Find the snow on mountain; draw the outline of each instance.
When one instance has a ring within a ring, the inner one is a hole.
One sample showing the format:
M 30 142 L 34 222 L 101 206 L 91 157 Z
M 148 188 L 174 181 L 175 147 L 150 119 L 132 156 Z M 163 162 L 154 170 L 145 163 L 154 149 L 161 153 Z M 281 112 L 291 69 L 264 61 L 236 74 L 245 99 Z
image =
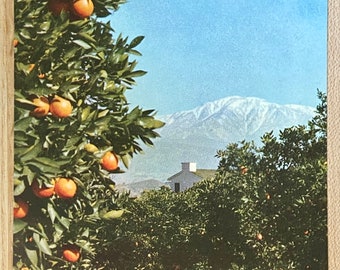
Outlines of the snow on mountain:
M 314 113 L 314 108 L 296 105 L 281 105 L 270 103 L 258 98 L 245 98 L 234 96 L 207 103 L 200 107 L 188 111 L 180 112 L 171 115 L 160 117 L 167 125 L 159 132 L 165 136 L 172 135 L 183 139 L 189 136 L 202 136 L 214 139 L 220 139 L 226 142 L 226 138 L 238 141 L 243 139 L 250 140 L 258 140 L 266 131 L 277 130 L 297 124 L 305 124 L 311 118 Z
M 273 131 L 277 134 L 279 130 L 299 124 L 306 124 L 312 118 L 315 113 L 315 108 L 297 105 L 282 105 L 271 103 L 259 98 L 233 96 L 206 103 L 200 107 L 164 116 L 157 116 L 167 124 L 157 132 L 162 136 L 154 141 L 155 145 L 151 148 L 144 146 L 145 154 L 136 156 L 134 158 L 128 172 L 116 178 L 116 181 L 133 182 L 153 178 L 164 182 L 169 177 L 177 172 L 181 169 L 181 162 L 189 161 L 197 163 L 197 168 L 204 169 L 216 169 L 219 161 L 214 157 L 217 150 L 223 149 L 230 143 L 245 140 L 260 143 L 260 139 L 266 132 Z

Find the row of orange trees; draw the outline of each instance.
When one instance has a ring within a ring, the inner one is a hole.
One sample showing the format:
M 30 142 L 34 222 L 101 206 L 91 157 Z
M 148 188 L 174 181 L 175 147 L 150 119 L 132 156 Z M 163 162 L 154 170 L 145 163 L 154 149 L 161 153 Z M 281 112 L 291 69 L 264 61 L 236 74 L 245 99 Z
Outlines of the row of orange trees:
M 319 92 L 321 102 L 317 109 L 316 116 L 304 125 L 284 129 L 276 136 L 271 132 L 264 134 L 262 138 L 262 145 L 257 146 L 250 142 L 233 143 L 216 153 L 220 161 L 214 178 L 203 180 L 184 192 L 176 193 L 165 187 L 157 191 L 149 191 L 130 203 L 131 214 L 124 217 L 121 226 L 125 236 L 120 239 L 121 252 L 118 256 L 131 258 L 117 269 L 227 269 L 327 269 L 327 219 L 326 176 L 327 172 L 326 153 L 326 119 L 327 115 L 326 96 Z
M 15 8 L 15 113 L 14 246 L 14 269 L 112 269 L 108 260 L 117 260 L 112 254 L 119 248 L 115 244 L 115 240 L 120 237 L 121 232 L 115 220 L 122 216 L 128 198 L 126 194 L 117 193 L 110 176 L 115 173 L 121 173 L 128 167 L 132 156 L 142 151 L 141 144 L 152 145 L 152 140 L 159 135 L 154 130 L 163 126 L 162 122 L 154 118 L 154 110 L 143 110 L 138 107 L 131 109 L 125 96 L 126 91 L 130 91 L 135 83 L 135 78 L 146 74 L 143 70 L 136 69 L 137 62 L 135 58 L 141 54 L 135 49 L 143 39 L 142 35 L 130 40 L 121 36 L 113 37 L 114 32 L 109 23 L 103 23 L 101 19 L 116 11 L 124 0 L 52 0 L 44 1 L 16 0 Z

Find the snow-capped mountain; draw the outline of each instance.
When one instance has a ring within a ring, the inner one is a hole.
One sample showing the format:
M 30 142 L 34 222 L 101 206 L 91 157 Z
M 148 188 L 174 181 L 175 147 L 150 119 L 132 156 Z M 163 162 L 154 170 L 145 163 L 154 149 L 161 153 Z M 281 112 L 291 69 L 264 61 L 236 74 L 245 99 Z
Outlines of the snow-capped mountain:
M 131 166 L 126 174 L 120 175 L 117 180 L 126 182 L 143 180 L 152 178 L 163 181 L 181 169 L 181 162 L 189 161 L 197 163 L 197 168 L 204 169 L 216 169 L 219 161 L 214 157 L 217 150 L 224 149 L 229 143 L 238 142 L 242 140 L 253 141 L 260 144 L 260 139 L 265 133 L 273 130 L 275 133 L 285 128 L 300 124 L 306 124 L 312 118 L 315 113 L 315 108 L 297 105 L 281 105 L 268 102 L 262 99 L 250 97 L 246 98 L 236 96 L 232 96 L 204 104 L 203 106 L 165 116 L 157 116 L 167 124 L 158 131 L 162 138 L 155 139 L 153 148 L 144 147 L 145 154 L 134 157 Z
M 280 105 L 266 102 L 265 100 L 257 98 L 245 98 L 234 96 L 207 103 L 202 106 L 189 111 L 179 112 L 161 118 L 167 124 L 160 132 L 164 137 L 175 136 L 179 139 L 185 139 L 189 137 L 201 137 L 228 142 L 238 141 L 243 139 L 258 141 L 263 134 L 268 131 L 274 130 L 276 131 L 283 128 L 298 124 L 306 124 L 314 114 L 314 108 L 296 105 Z

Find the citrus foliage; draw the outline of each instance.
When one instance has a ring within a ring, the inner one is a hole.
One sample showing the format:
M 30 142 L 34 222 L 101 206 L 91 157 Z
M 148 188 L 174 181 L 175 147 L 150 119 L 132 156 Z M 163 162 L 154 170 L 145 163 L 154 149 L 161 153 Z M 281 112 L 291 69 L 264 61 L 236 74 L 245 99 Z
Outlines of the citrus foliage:
M 144 75 L 144 71 L 136 69 L 137 62 L 130 55 L 140 56 L 135 47 L 143 40 L 142 36 L 130 40 L 121 36 L 114 37 L 110 24 L 101 22 L 100 18 L 105 17 L 118 9 L 123 0 L 93 0 L 94 12 L 90 18 L 79 18 L 79 11 L 76 16 L 70 11 L 63 11 L 53 15 L 46 1 L 16 0 L 15 5 L 15 123 L 15 184 L 14 191 L 15 199 L 21 206 L 23 201 L 29 205 L 26 217 L 14 218 L 14 260 L 16 269 L 27 266 L 32 269 L 114 269 L 115 261 L 107 262 L 116 248 L 114 243 L 120 232 L 114 211 L 121 211 L 128 199 L 128 195 L 116 193 L 110 174 L 123 172 L 128 166 L 132 157 L 142 151 L 141 142 L 147 145 L 153 145 L 152 140 L 159 135 L 154 130 L 164 125 L 161 121 L 154 119 L 154 110 L 143 110 L 138 107 L 130 109 L 125 94 L 135 83 L 135 78 Z M 80 258 L 70 263 L 63 256 L 65 246 L 71 246 L 80 249 Z M 108 152 L 114 153 L 116 165 L 107 170 L 102 165 L 101 158 Z M 74 4 L 76 2 L 64 0 L 62 3 Z M 48 188 L 54 190 L 51 195 L 46 193 Z
M 220 161 L 215 177 L 203 180 L 184 192 L 174 193 L 165 187 L 158 191 L 150 191 L 133 201 L 129 207 L 132 211 L 131 215 L 124 217 L 122 229 L 126 237 L 125 242 L 127 249 L 122 249 L 122 253 L 130 255 L 125 269 L 169 269 L 178 264 L 184 269 L 327 269 L 327 248 L 326 151 L 326 97 L 319 92 L 321 103 L 317 108 L 317 115 L 305 126 L 296 126 L 282 130 L 277 137 L 270 132 L 262 136 L 262 146 L 256 146 L 250 142 L 233 143 L 216 153 Z

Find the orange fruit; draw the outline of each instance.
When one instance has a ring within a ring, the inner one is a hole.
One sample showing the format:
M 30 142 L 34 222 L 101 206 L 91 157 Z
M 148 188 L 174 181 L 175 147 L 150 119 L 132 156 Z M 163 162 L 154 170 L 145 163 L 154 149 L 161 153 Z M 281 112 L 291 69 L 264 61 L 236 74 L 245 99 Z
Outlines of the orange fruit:
M 33 243 L 31 242 L 33 242 L 33 238 L 34 237 L 31 236 L 27 237 L 27 242 Z
M 246 174 L 248 170 L 248 168 L 244 166 L 241 166 L 240 169 L 241 170 L 241 174 Z
M 51 11 L 54 16 L 58 16 L 63 10 L 66 12 L 68 12 L 70 9 L 70 5 L 69 1 L 65 0 L 49 0 L 47 6 L 50 11 Z
M 116 155 L 112 152 L 109 151 L 105 153 L 100 162 L 102 166 L 102 168 L 109 171 L 113 171 L 117 169 L 118 167 L 118 159 Z
M 56 117 L 63 118 L 69 117 L 71 113 L 73 108 L 70 101 L 61 97 L 56 95 L 53 99 L 50 104 L 50 108 L 49 109 L 52 115 Z
M 86 18 L 92 15 L 94 11 L 94 5 L 92 1 L 93 0 L 74 0 L 72 4 L 72 13 L 79 18 L 82 19 Z
M 26 217 L 27 214 L 29 209 L 29 205 L 24 201 L 21 199 L 17 199 L 16 202 L 17 206 L 14 206 L 14 218 L 22 218 Z
M 55 183 L 54 190 L 56 194 L 57 195 L 61 198 L 66 199 L 73 198 L 75 195 L 77 190 L 77 186 L 75 182 L 71 179 L 65 178 L 57 178 Z
M 36 64 L 32 63 L 28 65 L 28 72 L 30 72 L 34 69 L 35 65 Z
M 68 245 L 63 248 L 63 255 L 64 259 L 70 262 L 77 262 L 79 260 L 80 256 L 80 250 L 78 246 L 74 245 Z
M 39 73 L 38 76 L 39 79 L 44 79 L 45 78 L 45 74 L 43 73 Z
M 19 42 L 18 39 L 13 39 L 13 46 L 16 47 L 17 46 Z
M 260 233 L 259 232 L 256 236 L 257 240 L 262 240 L 263 239 L 263 235 Z
M 39 98 L 35 98 L 31 101 L 36 105 L 36 108 L 31 111 L 31 115 L 35 116 L 36 117 L 42 117 L 47 115 L 49 111 L 50 107 L 48 99 L 45 97 L 37 97 Z
M 51 197 L 54 193 L 54 186 L 50 187 L 46 187 L 46 186 L 39 187 L 39 185 L 38 181 L 33 181 L 32 185 L 31 185 L 33 193 L 38 197 L 41 198 L 47 198 Z

